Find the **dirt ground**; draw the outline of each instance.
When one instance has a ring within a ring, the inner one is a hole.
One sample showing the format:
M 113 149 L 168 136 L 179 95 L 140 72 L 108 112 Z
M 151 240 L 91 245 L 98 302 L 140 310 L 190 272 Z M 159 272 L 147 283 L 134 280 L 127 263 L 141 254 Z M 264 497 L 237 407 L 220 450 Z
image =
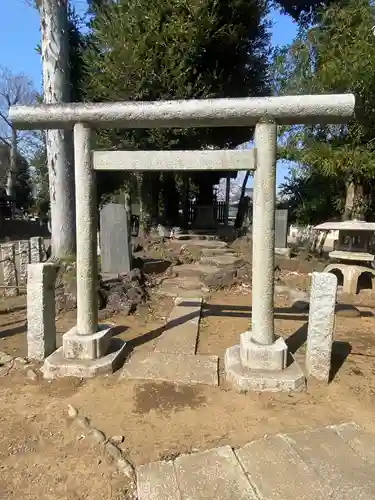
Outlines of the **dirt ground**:
M 17 500 L 22 498 L 43 500 L 130 499 L 129 482 L 104 459 L 98 446 L 90 443 L 79 430 L 68 424 L 67 407 L 70 403 L 109 437 L 115 435 L 124 435 L 123 450 L 134 465 L 174 457 L 179 454 L 227 444 L 236 447 L 267 434 L 312 428 L 352 420 L 375 432 L 375 397 L 374 359 L 375 353 L 375 319 L 371 308 L 375 305 L 372 295 L 364 292 L 354 300 L 360 304 L 361 317 L 337 317 L 333 362 L 332 381 L 328 386 L 310 382 L 306 391 L 292 394 L 270 394 L 252 393 L 241 395 L 224 387 L 186 387 L 160 383 L 118 381 L 118 373 L 92 380 L 66 379 L 54 381 L 32 380 L 27 377 L 27 370 L 17 364 L 0 368 L 0 499 Z M 251 293 L 243 287 L 227 292 L 217 292 L 204 304 L 197 352 L 223 355 L 226 348 L 238 342 L 240 333 L 249 328 L 251 311 Z M 144 309 L 132 317 L 115 317 L 110 320 L 119 325 L 118 335 L 130 342 L 134 349 L 151 349 L 172 306 L 170 299 L 153 303 L 151 311 Z M 0 300 L 0 351 L 16 356 L 26 356 L 25 297 Z M 276 302 L 275 318 L 276 332 L 288 339 L 289 347 L 303 363 L 303 344 L 306 334 L 307 313 L 291 309 L 281 295 Z M 60 335 L 75 323 L 74 312 L 62 316 L 57 323 Z M 301 276 L 290 272 L 283 276 L 288 285 L 300 286 Z M 306 274 L 303 278 L 305 284 L 310 279 Z

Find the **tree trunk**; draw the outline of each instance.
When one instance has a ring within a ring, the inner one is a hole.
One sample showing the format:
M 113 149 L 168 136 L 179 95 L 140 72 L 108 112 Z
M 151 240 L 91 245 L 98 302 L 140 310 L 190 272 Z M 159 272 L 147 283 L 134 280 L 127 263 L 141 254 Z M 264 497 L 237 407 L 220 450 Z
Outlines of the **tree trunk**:
M 182 224 L 184 229 L 188 229 L 189 223 L 189 199 L 190 181 L 189 177 L 187 173 L 183 173 L 182 197 L 183 211 Z
M 228 226 L 229 222 L 229 213 L 230 195 L 230 191 L 231 177 L 229 176 L 227 176 L 226 181 L 226 187 L 225 206 L 225 211 L 224 220 L 225 226 Z
M 56 130 L 46 130 L 46 141 L 51 213 L 52 247 L 53 256 L 60 258 L 68 257 L 75 254 L 76 239 L 75 234 L 75 203 L 72 131 Z M 41 32 L 42 41 L 41 46 L 42 56 L 44 103 L 70 102 L 69 58 L 69 49 L 67 7 L 67 0 L 40 0 L 39 5 Z
M 139 174 L 139 196 L 140 210 L 139 231 L 139 235 L 145 239 L 148 235 L 151 227 L 152 219 L 153 206 L 152 199 L 152 178 L 150 173 L 144 172 L 141 174 Z
M 235 228 L 239 230 L 242 226 L 243 221 L 245 216 L 244 209 L 245 208 L 244 204 L 244 200 L 246 192 L 246 186 L 249 178 L 250 172 L 251 171 L 246 171 L 246 172 L 242 186 L 240 198 L 238 206 L 238 209 L 235 222 Z
M 310 242 L 310 243 L 307 248 L 309 252 L 314 253 L 316 252 L 316 250 L 320 236 L 320 231 L 314 231 L 313 239 Z
M 160 176 L 159 172 L 152 172 L 150 181 L 151 183 L 151 195 L 152 197 L 151 202 L 152 208 L 151 206 L 152 225 L 156 226 L 159 222 L 159 212 L 161 184 Z
M 13 198 L 15 197 L 15 177 L 17 169 L 17 133 L 16 129 L 12 127 L 11 132 L 11 144 L 9 152 L 9 168 L 7 176 L 6 187 L 6 191 L 7 195 Z
M 176 185 L 175 174 L 166 172 L 163 175 L 163 194 L 164 216 L 164 220 L 167 225 L 173 226 L 178 224 L 179 215 L 178 211 L 179 197 Z
M 318 248 L 318 254 L 321 256 L 323 254 L 324 246 L 326 239 L 328 235 L 329 231 L 323 231 L 323 233 L 320 240 Z
M 346 185 L 346 192 L 345 207 L 343 216 L 343 220 L 349 220 L 356 219 L 363 220 L 365 217 L 366 205 L 364 197 L 363 186 L 364 185 L 356 183 L 353 181 L 349 181 Z
M 208 179 L 203 178 L 202 180 L 198 180 L 197 183 L 199 187 L 199 192 L 198 196 L 197 205 L 202 205 L 202 206 L 206 205 L 208 206 L 213 204 L 213 185 L 212 181 L 208 178 Z

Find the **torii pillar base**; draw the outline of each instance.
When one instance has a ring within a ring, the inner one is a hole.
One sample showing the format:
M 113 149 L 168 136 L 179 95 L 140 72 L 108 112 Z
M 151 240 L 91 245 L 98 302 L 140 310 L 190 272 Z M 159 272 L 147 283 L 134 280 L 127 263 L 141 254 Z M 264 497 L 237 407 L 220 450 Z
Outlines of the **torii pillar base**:
M 295 391 L 302 390 L 305 386 L 305 377 L 301 369 L 292 356 L 288 351 L 286 343 L 282 337 L 277 338 L 274 343 L 267 345 L 263 345 L 256 343 L 252 338 L 250 330 L 241 334 L 240 339 L 240 344 L 231 347 L 227 349 L 224 360 L 225 370 L 225 378 L 229 386 L 242 393 L 251 392 L 262 392 Z
M 99 325 L 98 332 L 91 335 L 79 335 L 75 327 L 63 335 L 63 346 L 58 349 L 45 359 L 42 369 L 44 379 L 51 379 L 67 377 L 90 378 L 103 373 L 112 373 L 122 366 L 128 352 L 127 345 L 124 341 L 113 337 L 113 328 L 109 325 Z

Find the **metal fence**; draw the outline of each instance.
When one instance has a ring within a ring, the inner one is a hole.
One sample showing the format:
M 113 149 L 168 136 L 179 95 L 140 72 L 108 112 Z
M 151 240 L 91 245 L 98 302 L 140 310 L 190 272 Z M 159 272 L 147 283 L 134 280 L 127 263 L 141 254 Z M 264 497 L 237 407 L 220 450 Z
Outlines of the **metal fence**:
M 213 204 L 214 214 L 215 220 L 219 223 L 225 223 L 226 202 L 222 201 L 218 201 L 220 202 L 214 202 Z M 188 221 L 190 224 L 194 222 L 196 215 L 196 202 L 189 202 L 188 213 L 189 220 Z

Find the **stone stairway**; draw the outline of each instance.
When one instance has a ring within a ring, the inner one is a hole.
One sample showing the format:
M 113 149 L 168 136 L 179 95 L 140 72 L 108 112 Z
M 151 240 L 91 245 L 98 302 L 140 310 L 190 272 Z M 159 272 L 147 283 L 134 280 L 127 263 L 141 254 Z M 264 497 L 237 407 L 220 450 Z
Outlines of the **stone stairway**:
M 375 436 L 354 423 L 348 423 L 316 430 L 277 435 L 254 441 L 235 451 L 229 445 L 189 455 L 182 455 L 172 461 L 155 462 L 137 467 L 137 487 L 139 500 L 333 500 L 373 500 L 375 496 Z
M 185 238 L 190 238 L 188 245 L 200 250 L 201 258 L 199 262 L 175 266 L 173 270 L 176 277 L 166 279 L 160 288 L 158 293 L 175 297 L 175 305 L 169 317 L 164 330 L 158 338 L 156 345 L 152 352 L 134 352 L 123 367 L 120 379 L 130 379 L 160 381 L 189 385 L 193 384 L 218 385 L 218 356 L 196 355 L 202 299 L 210 292 L 203 279 L 208 277 L 217 276 L 221 277 L 225 272 L 232 272 L 235 267 L 240 265 L 242 261 L 230 250 L 226 242 L 209 239 L 200 239 L 202 235 L 194 239 L 194 235 L 182 235 L 182 250 L 185 246 Z
M 233 270 L 242 264 L 242 259 L 232 252 L 227 243 L 223 241 L 208 239 L 213 237 L 208 236 L 204 240 L 202 235 L 179 235 L 183 238 L 173 242 L 180 247 L 180 251 L 192 249 L 200 252 L 200 259 L 195 263 L 178 265 L 173 267 L 174 278 L 164 280 L 158 293 L 170 296 L 187 298 L 192 297 L 199 297 L 204 298 L 207 294 L 209 290 L 204 280 L 211 279 L 220 278 L 224 273 L 228 272 L 233 274 Z M 188 242 L 185 241 L 189 238 Z

